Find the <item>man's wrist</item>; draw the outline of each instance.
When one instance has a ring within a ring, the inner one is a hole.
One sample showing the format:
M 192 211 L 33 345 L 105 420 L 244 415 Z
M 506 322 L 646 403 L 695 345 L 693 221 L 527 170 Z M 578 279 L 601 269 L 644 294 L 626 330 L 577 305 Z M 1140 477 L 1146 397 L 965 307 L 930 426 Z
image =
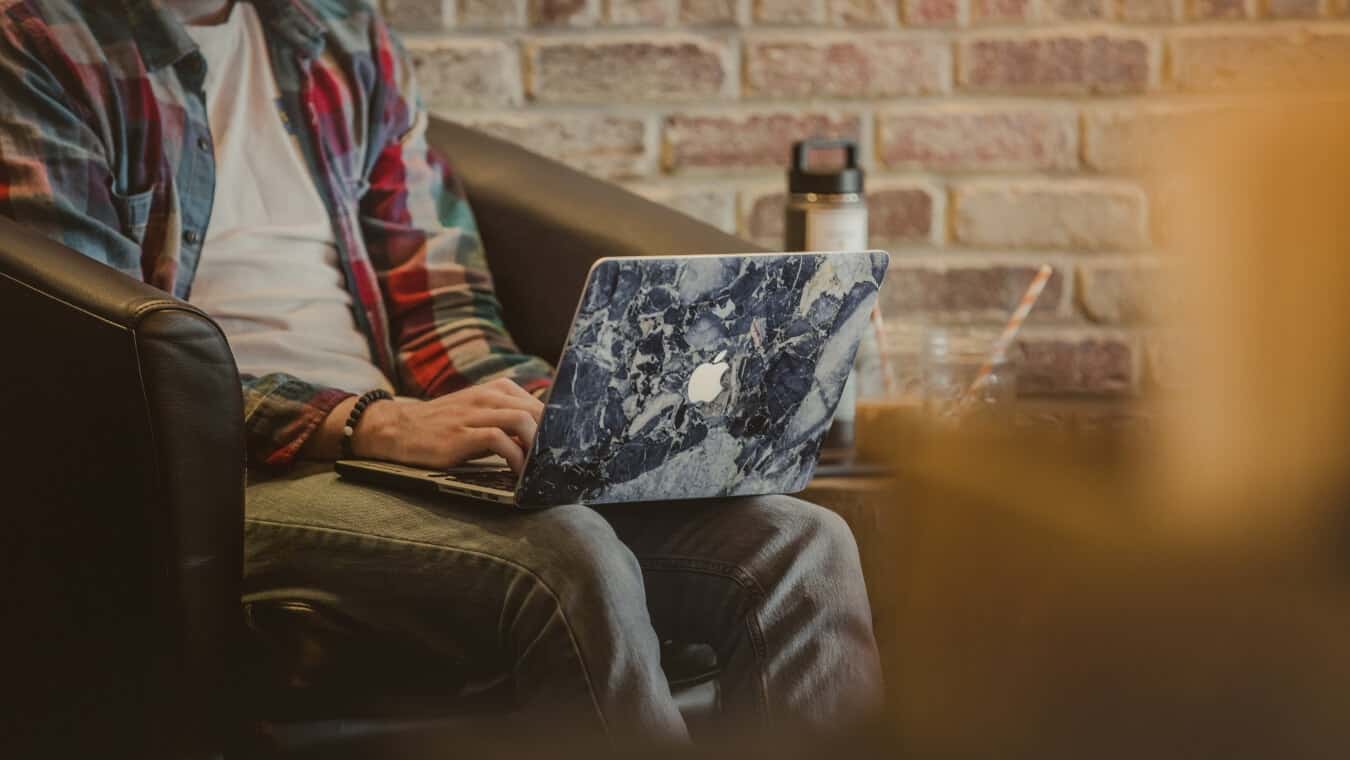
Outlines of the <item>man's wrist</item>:
M 392 445 L 396 439 L 397 419 L 400 413 L 396 406 L 400 403 L 393 399 L 379 399 L 370 404 L 356 424 L 351 440 L 352 451 L 358 458 L 377 459 L 391 459 Z

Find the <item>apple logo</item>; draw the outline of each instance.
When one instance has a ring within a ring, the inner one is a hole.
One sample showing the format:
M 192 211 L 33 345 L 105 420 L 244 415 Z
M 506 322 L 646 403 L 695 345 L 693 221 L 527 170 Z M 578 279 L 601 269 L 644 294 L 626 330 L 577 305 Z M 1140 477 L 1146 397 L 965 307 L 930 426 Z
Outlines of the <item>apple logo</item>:
M 688 383 L 687 394 L 689 400 L 694 403 L 709 402 L 715 399 L 722 391 L 722 377 L 729 368 L 729 363 L 724 361 L 727 351 L 723 350 L 716 355 L 711 363 L 705 363 L 695 368 Z

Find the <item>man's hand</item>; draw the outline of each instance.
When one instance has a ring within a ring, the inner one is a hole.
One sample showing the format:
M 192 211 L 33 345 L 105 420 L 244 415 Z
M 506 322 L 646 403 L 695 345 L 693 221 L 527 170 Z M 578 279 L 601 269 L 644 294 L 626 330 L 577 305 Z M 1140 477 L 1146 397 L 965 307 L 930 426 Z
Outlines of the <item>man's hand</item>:
M 356 456 L 440 469 L 450 467 L 486 453 L 500 454 L 517 473 L 523 466 L 526 453 L 533 441 L 544 407 L 543 403 L 510 380 L 500 379 L 465 389 L 428 401 L 399 400 L 377 402 L 368 407 L 357 425 L 352 444 Z M 305 454 L 314 458 L 330 458 L 340 445 L 341 430 L 353 404 L 350 399 L 334 409 L 306 446 Z M 337 439 L 330 441 L 317 439 L 329 439 L 335 432 Z

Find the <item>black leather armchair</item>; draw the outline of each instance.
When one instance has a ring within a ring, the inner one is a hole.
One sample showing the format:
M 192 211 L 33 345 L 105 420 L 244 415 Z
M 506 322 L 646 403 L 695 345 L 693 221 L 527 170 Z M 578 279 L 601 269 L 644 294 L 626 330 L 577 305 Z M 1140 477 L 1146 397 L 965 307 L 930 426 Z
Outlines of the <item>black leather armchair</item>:
M 312 616 L 318 629 L 334 623 L 321 612 L 283 602 L 250 611 L 251 633 L 239 605 L 244 466 L 241 401 L 234 362 L 221 332 L 204 313 L 5 220 L 0 220 L 0 502 L 0 556 L 11 586 L 2 605 L 11 643 L 3 647 L 6 704 L 0 706 L 0 755 L 8 757 L 220 757 L 259 716 L 245 662 L 260 649 L 286 653 L 269 635 L 266 621 L 289 615 Z M 752 245 L 505 142 L 441 120 L 432 126 L 431 142 L 450 158 L 473 201 L 509 326 L 525 350 L 553 359 L 558 354 L 587 269 L 600 256 L 743 251 Z M 698 647 L 671 647 L 669 669 L 676 680 L 706 681 L 715 665 Z M 351 726 L 331 719 L 288 735 L 312 740 L 339 736 Z

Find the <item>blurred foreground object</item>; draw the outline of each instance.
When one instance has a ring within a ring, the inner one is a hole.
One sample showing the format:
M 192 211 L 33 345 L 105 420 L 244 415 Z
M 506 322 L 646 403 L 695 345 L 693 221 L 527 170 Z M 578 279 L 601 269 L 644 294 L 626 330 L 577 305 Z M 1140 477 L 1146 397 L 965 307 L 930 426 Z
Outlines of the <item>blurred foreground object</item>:
M 1158 152 L 1181 189 L 1182 207 L 1170 210 L 1173 283 L 1183 295 L 1174 353 L 1185 387 L 1169 399 L 1157 439 L 1067 441 L 1061 437 L 984 437 L 927 431 L 894 457 L 901 476 L 894 507 L 902 516 L 889 539 L 897 558 L 897 654 L 904 667 L 890 674 L 894 728 L 901 747 L 912 756 L 1027 758 L 1350 757 L 1350 428 L 1350 110 L 1333 99 L 1274 99 L 1190 124 Z

